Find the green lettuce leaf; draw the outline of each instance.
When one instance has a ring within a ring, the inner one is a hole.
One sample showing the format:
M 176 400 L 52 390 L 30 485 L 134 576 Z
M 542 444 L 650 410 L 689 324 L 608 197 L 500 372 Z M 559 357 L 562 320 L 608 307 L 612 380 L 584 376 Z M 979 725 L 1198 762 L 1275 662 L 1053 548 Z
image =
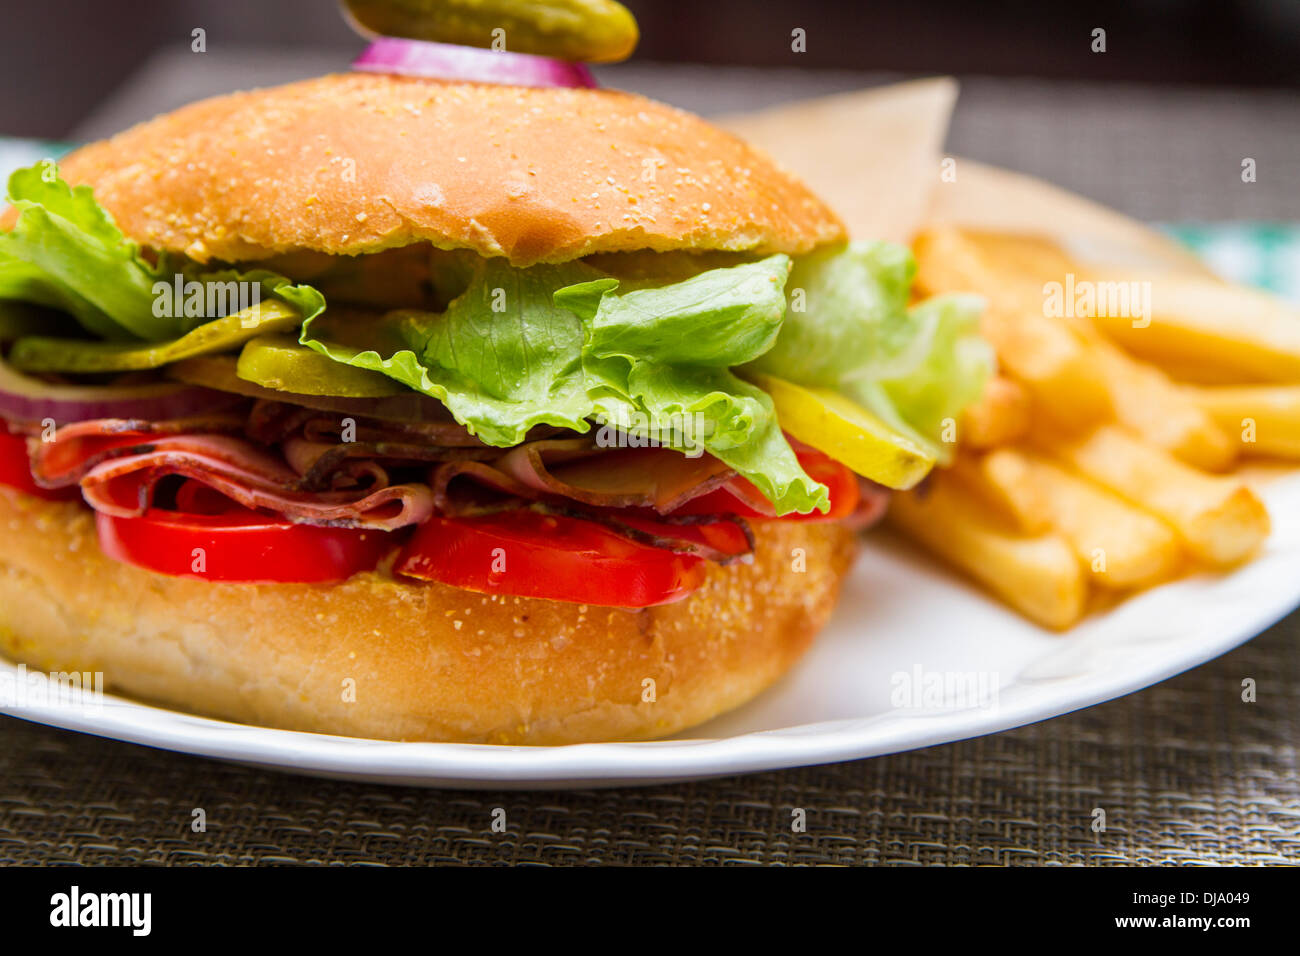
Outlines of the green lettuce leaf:
M 906 311 L 915 262 L 908 248 L 893 243 L 857 241 L 819 250 L 796 260 L 786 288 L 789 305 L 777 343 L 754 363 L 755 370 L 810 386 L 835 387 L 849 377 L 878 377 L 879 373 L 907 362 L 908 345 L 913 339 Z
M 376 322 L 360 322 L 350 315 L 326 313 L 303 324 L 300 342 L 346 365 L 381 372 L 414 389 L 443 401 L 455 418 L 488 444 L 505 447 L 521 443 L 532 427 L 544 424 L 586 431 L 593 406 L 586 392 L 581 360 L 584 332 L 577 316 L 552 302 L 552 292 L 563 286 L 596 278 L 598 272 L 579 263 L 516 269 L 500 258 L 475 261 L 467 289 L 440 314 L 408 310 L 392 311 Z
M 6 258 L 0 253 L 0 301 L 7 303 L 20 303 L 68 311 L 64 299 L 55 285 L 49 282 L 44 272 L 39 268 L 17 259 Z M 0 245 L 5 240 L 0 235 Z
M 139 255 L 139 247 L 122 234 L 107 211 L 97 205 L 88 186 L 71 187 L 59 177 L 49 162 L 14 171 L 8 182 L 8 198 L 20 213 L 14 228 L 0 235 L 0 297 L 18 299 L 59 308 L 73 315 L 85 329 L 100 338 L 111 340 L 155 340 L 170 337 L 176 332 L 153 314 L 153 286 L 164 274 Z
M 600 359 L 622 356 L 629 361 L 671 365 L 734 366 L 753 360 L 771 348 L 781 327 L 786 308 L 784 289 L 791 266 L 789 257 L 777 254 L 757 262 L 711 270 L 673 284 L 608 295 L 618 283 L 610 279 L 598 280 L 596 284 L 558 290 L 556 301 L 571 308 L 589 324 L 588 352 Z
M 593 419 L 619 427 L 649 428 L 650 437 L 690 454 L 707 449 L 755 483 L 782 513 L 828 507 L 826 489 L 806 476 L 782 435 L 769 396 L 731 373 L 728 368 L 751 361 L 774 343 L 785 312 L 784 284 L 790 260 L 778 255 L 762 261 L 702 273 L 683 282 L 616 293 L 620 282 L 580 263 L 517 269 L 498 259 L 476 261 L 465 291 L 440 314 L 400 309 L 372 322 L 327 312 L 304 323 L 300 342 L 346 365 L 378 371 L 443 402 L 458 421 L 489 444 L 506 447 L 522 442 L 533 426 L 547 424 L 587 432 Z
M 908 311 L 909 319 L 916 329 L 915 341 L 927 343 L 920 361 L 904 370 L 884 375 L 877 381 L 885 395 L 906 421 L 934 444 L 935 437 L 943 434 L 946 420 L 955 420 L 965 408 L 978 399 L 995 365 L 994 349 L 978 334 L 979 320 L 985 304 L 980 296 L 969 294 L 946 294 L 923 301 Z M 948 461 L 951 445 L 940 443 L 940 459 Z M 851 379 L 847 388 L 853 392 L 854 383 Z
M 942 296 L 908 307 L 909 292 L 916 265 L 909 248 L 892 243 L 856 241 L 813 253 L 797 261 L 787 286 L 788 308 L 775 345 L 752 363 L 750 368 L 804 385 L 838 389 L 871 409 L 888 424 L 917 441 L 945 462 L 951 458 L 953 444 L 943 441 L 945 419 L 954 419 L 979 396 L 995 365 L 992 349 L 978 336 L 978 320 L 984 300 L 972 295 Z
M 23 353 L 42 356 L 42 367 L 51 370 L 75 370 L 152 367 L 172 352 L 197 353 L 191 350 L 202 340 L 208 351 L 238 343 L 250 335 L 194 334 L 204 325 L 222 321 L 230 316 L 186 315 L 184 308 L 158 309 L 157 284 L 172 287 L 178 274 L 182 283 L 260 283 L 263 298 L 275 298 L 294 307 L 306 319 L 324 310 L 324 298 L 313 288 L 294 284 L 284 277 L 265 270 L 207 270 L 181 257 L 163 255 L 155 265 L 142 256 L 138 245 L 124 236 L 108 212 L 96 202 L 88 186 L 69 187 L 50 162 L 14 171 L 9 180 L 7 196 L 20 213 L 12 230 L 0 234 L 0 300 L 23 302 L 53 308 L 70 314 L 84 330 L 100 341 L 58 340 L 68 352 L 68 365 L 60 365 L 54 340 L 19 341 Z M 158 343 L 157 360 L 142 366 L 140 342 Z M 121 364 L 114 364 L 113 353 L 122 352 Z M 44 332 L 62 333 L 64 329 L 56 325 Z M 108 343 L 123 343 L 120 349 L 104 348 Z M 89 351 L 74 355 L 84 345 Z
M 630 425 L 644 427 L 661 442 L 685 451 L 706 450 L 755 484 L 781 514 L 829 508 L 828 490 L 805 474 L 779 427 L 772 401 L 764 391 L 736 377 L 729 368 L 748 363 L 770 349 L 779 332 L 786 308 L 784 285 L 791 266 L 788 257 L 779 254 L 757 262 L 705 272 L 677 284 L 615 294 L 613 280 L 607 279 L 559 290 L 554 297 L 582 318 L 588 330 L 583 359 L 590 394 L 596 402 L 598 419 L 625 429 Z

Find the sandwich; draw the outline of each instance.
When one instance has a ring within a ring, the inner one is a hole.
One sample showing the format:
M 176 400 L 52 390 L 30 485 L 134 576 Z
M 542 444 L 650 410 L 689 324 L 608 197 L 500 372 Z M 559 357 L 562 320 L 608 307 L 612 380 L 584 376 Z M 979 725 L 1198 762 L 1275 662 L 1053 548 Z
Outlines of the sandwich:
M 911 251 L 897 244 L 850 238 L 832 210 L 763 154 L 694 116 L 629 93 L 578 87 L 534 88 L 355 72 L 205 100 L 10 176 L 0 258 L 0 654 L 33 668 L 100 673 L 116 692 L 218 718 L 295 730 L 385 739 L 545 745 L 669 736 L 752 699 L 794 666 L 830 615 L 862 530 L 883 514 L 890 489 L 912 487 L 949 454 L 956 420 L 981 391 L 993 359 L 976 332 L 981 300 L 963 293 L 913 301 Z

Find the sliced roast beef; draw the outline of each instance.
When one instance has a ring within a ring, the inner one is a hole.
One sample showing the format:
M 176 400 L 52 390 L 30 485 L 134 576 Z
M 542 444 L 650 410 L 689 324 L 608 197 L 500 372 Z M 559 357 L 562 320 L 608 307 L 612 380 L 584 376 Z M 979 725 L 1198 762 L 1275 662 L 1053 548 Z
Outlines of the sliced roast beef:
M 433 513 L 433 495 L 423 483 L 316 492 L 303 491 L 298 485 L 298 475 L 281 460 L 240 439 L 226 436 L 175 436 L 140 453 L 108 458 L 91 467 L 80 481 L 85 500 L 98 511 L 122 517 L 141 516 L 150 506 L 159 480 L 173 476 L 187 477 L 208 486 L 246 508 L 272 510 L 294 521 L 314 524 L 391 530 L 424 521 Z
M 693 459 L 669 448 L 603 449 L 590 437 L 536 440 L 514 447 L 492 462 L 470 461 L 448 462 L 435 469 L 431 482 L 440 511 L 451 515 L 480 509 L 483 496 L 464 490 L 464 478 L 518 499 L 537 500 L 546 498 L 565 499 L 598 508 L 651 508 L 663 515 L 727 481 L 734 474 L 724 463 L 706 454 Z
M 105 459 L 146 450 L 172 438 L 193 434 L 237 434 L 243 429 L 244 415 L 231 412 L 200 417 L 157 421 L 118 419 L 102 419 L 81 421 L 58 428 L 48 442 L 40 436 L 29 436 L 28 443 L 33 477 L 37 484 L 47 488 L 67 487 L 78 483 L 89 469 Z

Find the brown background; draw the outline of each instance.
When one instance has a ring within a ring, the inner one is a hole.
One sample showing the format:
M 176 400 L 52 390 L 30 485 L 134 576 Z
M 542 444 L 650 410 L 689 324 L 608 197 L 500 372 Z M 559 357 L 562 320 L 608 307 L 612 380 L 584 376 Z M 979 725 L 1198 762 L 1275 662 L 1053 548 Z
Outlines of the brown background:
M 831 69 L 970 74 L 1171 84 L 1300 87 L 1300 5 L 1292 0 L 1091 0 L 1073 3 L 1008 0 L 624 0 L 637 15 L 642 34 L 636 60 Z M 0 38 L 0 67 L 6 83 L 0 102 L 0 129 L 9 135 L 60 138 L 91 112 L 105 92 L 123 82 L 154 50 L 189 43 L 192 29 L 205 28 L 210 52 L 257 45 L 291 51 L 330 48 L 353 54 L 364 44 L 343 23 L 334 0 L 61 0 L 39 3 L 6 0 Z M 803 27 L 809 40 L 806 55 L 790 52 L 790 30 Z M 1107 53 L 1095 56 L 1089 49 L 1094 27 L 1107 29 Z

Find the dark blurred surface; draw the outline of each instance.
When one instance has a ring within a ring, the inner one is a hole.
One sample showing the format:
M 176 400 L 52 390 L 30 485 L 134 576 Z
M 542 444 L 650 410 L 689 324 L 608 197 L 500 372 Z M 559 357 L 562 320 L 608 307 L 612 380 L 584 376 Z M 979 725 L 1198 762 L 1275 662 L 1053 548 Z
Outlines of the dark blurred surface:
M 884 3 L 859 0 L 627 0 L 641 24 L 642 38 L 636 60 L 919 73 L 950 73 L 1158 83 L 1300 87 L 1300 4 L 1294 0 L 1095 0 L 1089 3 L 1046 3 L 1017 0 L 934 0 Z M 193 29 L 205 29 L 208 54 L 248 45 L 340 50 L 340 63 L 364 44 L 345 24 L 334 0 L 58 0 L 46 4 L 3 0 L 4 26 L 0 33 L 0 69 L 6 93 L 0 100 L 0 134 L 40 137 L 63 137 L 156 49 L 189 43 Z M 791 50 L 791 30 L 806 30 L 807 51 L 797 54 Z M 1092 30 L 1106 29 L 1106 53 L 1091 53 Z

